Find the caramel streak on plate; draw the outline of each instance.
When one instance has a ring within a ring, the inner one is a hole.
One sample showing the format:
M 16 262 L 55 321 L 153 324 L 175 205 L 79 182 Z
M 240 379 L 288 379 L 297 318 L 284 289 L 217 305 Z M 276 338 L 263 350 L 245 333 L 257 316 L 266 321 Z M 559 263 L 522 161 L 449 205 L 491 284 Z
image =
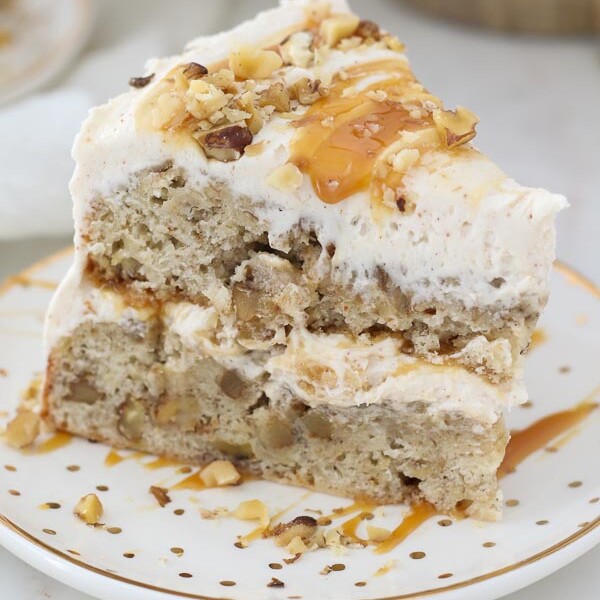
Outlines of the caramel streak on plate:
M 394 530 L 388 539 L 380 543 L 376 548 L 375 553 L 380 554 L 386 553 L 392 550 L 414 532 L 423 524 L 433 516 L 438 513 L 434 506 L 426 502 L 422 502 L 412 506 L 410 510 L 399 525 Z
M 497 474 L 500 478 L 514 471 L 518 465 L 536 451 L 543 448 L 553 439 L 564 433 L 588 417 L 599 405 L 591 400 L 600 392 L 600 386 L 591 393 L 588 399 L 571 409 L 554 413 L 540 419 L 524 429 L 513 433 L 507 447 L 505 457 Z
M 554 269 L 564 276 L 567 281 L 572 285 L 580 287 L 597 298 L 600 298 L 600 288 L 593 282 L 581 274 L 571 267 L 559 260 L 554 260 Z

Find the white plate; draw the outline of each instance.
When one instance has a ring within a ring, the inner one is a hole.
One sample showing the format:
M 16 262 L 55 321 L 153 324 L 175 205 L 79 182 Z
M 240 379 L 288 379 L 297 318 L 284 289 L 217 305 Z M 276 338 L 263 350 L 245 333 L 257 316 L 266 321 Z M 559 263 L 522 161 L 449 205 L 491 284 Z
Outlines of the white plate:
M 10 101 L 39 87 L 53 78 L 77 55 L 89 37 L 93 18 L 92 0 L 4 0 L 0 5 L 0 104 Z
M 228 518 L 202 520 L 199 508 L 234 507 L 243 499 L 260 498 L 274 511 L 295 505 L 280 517 L 285 521 L 313 508 L 328 512 L 351 501 L 257 480 L 236 488 L 170 492 L 173 502 L 161 509 L 147 490 L 152 483 L 168 487 L 184 478 L 175 465 L 150 470 L 151 457 L 132 457 L 111 468 L 104 464 L 109 448 L 77 439 L 50 453 L 23 453 L 0 445 L 0 543 L 28 563 L 63 582 L 100 598 L 116 600 L 195 598 L 345 600 L 399 599 L 425 595 L 447 600 L 492 599 L 528 585 L 573 560 L 600 542 L 600 411 L 596 410 L 574 430 L 553 443 L 558 452 L 538 451 L 501 482 L 508 505 L 501 523 L 452 520 L 452 526 L 439 526 L 440 516 L 432 518 L 392 551 L 384 556 L 367 549 L 346 551 L 341 557 L 325 549 L 305 555 L 293 565 L 284 564 L 285 551 L 270 540 L 258 540 L 245 550 L 234 547 L 237 535 L 249 532 L 255 525 Z M 598 291 L 565 268 L 552 274 L 552 299 L 541 324 L 546 338 L 527 357 L 527 377 L 533 406 L 514 410 L 508 421 L 518 429 L 549 413 L 571 407 L 598 392 L 600 343 Z M 21 393 L 43 366 L 41 339 L 43 315 L 54 286 L 72 260 L 68 252 L 36 266 L 0 290 L 0 394 L 0 427 L 11 417 Z M 95 491 L 104 503 L 106 527 L 120 527 L 120 533 L 87 527 L 72 514 L 72 507 L 82 495 Z M 386 507 L 374 522 L 391 528 L 400 521 L 406 507 Z M 325 565 L 344 564 L 346 569 L 321 575 Z M 265 586 L 273 576 L 286 583 L 282 589 Z M 41 509 L 49 501 L 61 508 Z M 284 567 L 275 571 L 268 564 L 280 563 Z M 222 581 L 236 582 L 234 586 L 221 586 Z M 384 566 L 384 575 L 373 575 Z

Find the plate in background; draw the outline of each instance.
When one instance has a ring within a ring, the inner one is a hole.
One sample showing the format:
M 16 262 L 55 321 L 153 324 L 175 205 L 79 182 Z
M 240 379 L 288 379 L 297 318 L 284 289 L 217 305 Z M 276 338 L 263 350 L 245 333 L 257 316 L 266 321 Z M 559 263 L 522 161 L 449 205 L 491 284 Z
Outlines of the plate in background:
M 328 600 L 402 599 L 425 595 L 442 600 L 493 599 L 521 588 L 557 570 L 600 542 L 600 411 L 596 410 L 580 425 L 528 459 L 501 483 L 506 498 L 503 521 L 496 524 L 434 516 L 388 554 L 376 554 L 370 549 L 346 551 L 342 556 L 325 549 L 313 552 L 288 565 L 286 552 L 268 540 L 258 540 L 245 549 L 234 547 L 238 535 L 248 533 L 256 525 L 228 518 L 202 519 L 200 512 L 221 507 L 234 508 L 243 500 L 261 498 L 273 512 L 289 509 L 279 517 L 283 522 L 314 508 L 326 513 L 351 501 L 268 482 L 251 481 L 237 488 L 170 491 L 172 502 L 162 509 L 148 492 L 150 484 L 170 487 L 187 477 L 178 466 L 154 461 L 153 457 L 121 452 L 122 461 L 110 467 L 105 464 L 110 448 L 78 439 L 49 438 L 67 443 L 50 452 L 20 452 L 0 445 L 0 543 L 32 566 L 82 591 L 107 600 L 171 600 L 176 598 L 270 600 L 298 598 Z M 552 275 L 552 298 L 526 366 L 532 405 L 513 410 L 508 420 L 511 427 L 522 428 L 547 414 L 597 399 L 600 313 L 597 289 L 563 266 Z M 44 312 L 54 288 L 72 260 L 69 251 L 35 266 L 0 289 L 0 427 L 10 419 L 21 394 L 43 367 L 41 336 Z M 105 507 L 106 528 L 88 528 L 71 513 L 82 494 L 97 493 Z M 392 529 L 407 511 L 406 507 L 387 507 L 370 522 Z M 286 587 L 266 587 L 274 576 Z M 331 565 L 344 565 L 327 573 Z M 334 521 L 338 525 L 353 515 Z
M 38 88 L 49 81 L 62 70 L 78 54 L 89 37 L 93 20 L 93 6 L 91 0 L 0 0 L 0 105 L 15 99 Z

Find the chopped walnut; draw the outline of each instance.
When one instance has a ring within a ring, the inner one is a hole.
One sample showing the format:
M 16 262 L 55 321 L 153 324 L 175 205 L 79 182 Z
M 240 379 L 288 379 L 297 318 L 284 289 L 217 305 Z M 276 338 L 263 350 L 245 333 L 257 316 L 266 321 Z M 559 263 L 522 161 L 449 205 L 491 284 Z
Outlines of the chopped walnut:
M 103 514 L 103 505 L 95 494 L 88 494 L 80 499 L 74 509 L 74 514 L 86 523 L 90 525 L 97 525 Z
M 258 133 L 262 127 L 264 122 L 263 116 L 257 105 L 257 96 L 253 91 L 244 92 L 237 101 L 237 105 L 249 115 L 245 120 L 248 128 L 251 134 L 254 135 Z
M 306 77 L 303 77 L 292 84 L 289 89 L 292 98 L 297 99 L 300 104 L 305 105 L 311 105 L 319 99 L 329 94 L 329 88 L 321 84 L 320 79 L 312 80 Z
M 229 54 L 229 65 L 231 70 L 237 78 L 242 80 L 251 79 L 261 79 L 269 77 L 273 72 L 281 66 L 283 62 L 280 56 L 275 52 L 268 50 L 263 50 L 247 44 L 241 44 Z
M 209 118 L 214 113 L 225 107 L 230 100 L 230 96 L 211 83 L 200 79 L 190 81 L 189 88 L 185 96 L 185 105 L 186 109 L 191 115 L 200 120 Z
M 199 63 L 191 62 L 183 66 L 182 73 L 190 80 L 199 79 L 208 74 L 208 69 L 204 66 Z
M 417 162 L 420 157 L 420 153 L 418 149 L 412 148 L 404 148 L 391 157 L 391 164 L 393 171 L 400 173 L 404 173 Z
M 378 25 L 372 21 L 366 20 L 361 20 L 354 34 L 364 39 L 372 39 L 378 42 L 381 38 L 381 33 L 380 29 Z
M 384 102 L 386 101 L 388 97 L 387 93 L 383 90 L 371 90 L 366 93 L 367 97 L 377 102 Z
M 359 26 L 360 19 L 356 15 L 347 14 L 345 15 L 339 15 L 325 19 L 321 22 L 320 29 L 320 35 L 327 46 L 334 47 L 338 42 L 344 38 L 352 36 Z
M 8 423 L 5 436 L 6 442 L 11 446 L 17 448 L 23 448 L 32 444 L 38 436 L 40 432 L 41 419 L 38 414 L 28 410 L 22 410 Z
M 261 500 L 250 500 L 241 502 L 239 506 L 232 513 L 234 517 L 243 520 L 258 520 L 263 527 L 267 527 L 270 522 L 269 512 L 267 507 Z
M 337 47 L 340 50 L 344 51 L 348 51 L 357 48 L 363 44 L 364 40 L 358 36 L 354 35 L 354 36 L 343 38 L 339 43 Z
M 209 158 L 214 158 L 223 162 L 227 162 L 239 159 L 244 152 L 245 147 L 251 143 L 253 138 L 252 134 L 247 127 L 240 125 L 235 125 L 224 127 L 206 132 L 197 133 L 195 136 Z
M 19 410 L 16 416 L 10 421 L 6 427 L 6 432 L 5 437 L 6 443 L 14 448 L 24 448 L 33 444 L 40 433 L 41 418 L 38 414 L 29 410 Z
M 136 88 L 142 88 L 146 86 L 151 82 L 155 75 L 154 73 L 150 74 L 151 75 L 140 77 L 133 77 L 129 79 L 129 86 Z
M 317 521 L 312 517 L 303 515 L 293 519 L 287 523 L 281 523 L 276 526 L 271 534 L 275 537 L 275 543 L 279 546 L 288 546 L 294 538 L 298 537 L 304 542 L 308 540 L 314 535 L 317 530 Z
M 280 48 L 281 54 L 286 65 L 290 65 L 305 68 L 309 67 L 314 60 L 314 54 L 312 48 L 314 39 L 312 34 L 307 31 L 300 31 L 292 34 L 281 43 Z
M 161 507 L 165 506 L 171 502 L 171 499 L 168 493 L 167 489 L 161 487 L 155 486 L 150 486 L 149 491 L 155 498 Z
M 293 562 L 299 558 L 303 554 L 309 550 L 305 543 L 300 536 L 296 536 L 288 543 L 286 547 L 286 551 L 290 554 L 294 556 Z
M 277 112 L 286 112 L 290 110 L 290 96 L 288 91 L 282 82 L 276 82 L 258 95 L 258 105 L 262 107 L 267 106 L 273 106 Z
M 381 39 L 389 49 L 395 51 L 400 52 L 404 52 L 405 46 L 396 36 L 387 35 Z
M 204 484 L 210 487 L 219 487 L 231 485 L 234 485 L 240 482 L 241 476 L 232 463 L 226 460 L 217 460 L 202 469 L 199 475 Z
M 229 69 L 221 69 L 207 76 L 203 79 L 208 82 L 221 89 L 229 92 L 232 91 L 232 87 L 235 81 L 235 76 L 233 72 Z
M 153 126 L 159 129 L 164 129 L 175 128 L 181 126 L 187 116 L 186 105 L 183 97 L 174 92 L 167 92 L 162 94 L 156 99 L 156 103 L 152 110 L 152 122 Z
M 119 416 L 117 424 L 117 428 L 120 434 L 129 441 L 138 441 L 142 436 L 145 420 L 146 410 L 142 401 L 133 399 L 129 399 L 118 407 L 117 411 Z
M 465 144 L 475 137 L 476 133 L 475 128 L 479 120 L 477 116 L 471 111 L 463 107 L 457 107 L 456 111 L 434 110 L 433 115 L 433 119 L 442 143 L 448 148 L 453 148 Z

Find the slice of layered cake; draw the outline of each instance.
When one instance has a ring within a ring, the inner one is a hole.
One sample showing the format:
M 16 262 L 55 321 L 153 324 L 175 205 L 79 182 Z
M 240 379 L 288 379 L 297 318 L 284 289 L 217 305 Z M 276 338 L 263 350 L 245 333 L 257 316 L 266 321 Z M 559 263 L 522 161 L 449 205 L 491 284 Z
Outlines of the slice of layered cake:
M 149 62 L 146 76 L 131 79 L 131 90 L 92 112 L 75 143 L 76 170 L 71 184 L 76 221 L 76 259 L 50 307 L 46 335 L 48 358 L 44 396 L 46 417 L 58 428 L 118 447 L 134 448 L 199 464 L 221 458 L 262 477 L 343 495 L 389 502 L 425 500 L 446 511 L 462 501 L 476 515 L 494 518 L 500 509 L 496 475 L 508 438 L 502 411 L 525 400 L 520 360 L 548 294 L 547 281 L 554 254 L 554 216 L 565 204 L 563 197 L 518 185 L 471 145 L 477 119 L 468 109 L 448 110 L 413 77 L 401 43 L 370 21 L 361 21 L 341 2 L 287 1 L 228 32 L 192 41 L 181 56 Z

